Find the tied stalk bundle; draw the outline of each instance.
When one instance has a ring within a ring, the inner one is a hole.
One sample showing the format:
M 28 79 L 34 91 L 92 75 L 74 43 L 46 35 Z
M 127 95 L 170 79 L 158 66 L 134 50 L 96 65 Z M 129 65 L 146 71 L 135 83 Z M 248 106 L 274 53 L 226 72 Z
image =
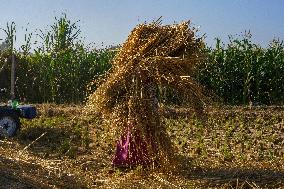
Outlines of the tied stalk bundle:
M 150 165 L 155 167 L 159 165 L 167 164 L 169 165 L 173 163 L 174 149 L 164 127 L 161 123 L 161 116 L 158 108 L 158 86 L 164 86 L 173 88 L 185 97 L 193 107 L 197 115 L 201 115 L 205 104 L 204 99 L 203 90 L 193 77 L 194 73 L 195 65 L 200 62 L 202 56 L 200 52 L 203 43 L 200 38 L 196 39 L 194 31 L 189 28 L 189 23 L 185 22 L 180 24 L 169 25 L 163 26 L 157 23 L 138 25 L 131 33 L 128 38 L 119 51 L 113 61 L 113 66 L 111 70 L 94 93 L 89 96 L 87 106 L 90 111 L 100 112 L 104 118 L 109 121 L 111 129 L 123 136 L 131 133 L 129 148 L 129 161 L 126 165 Z

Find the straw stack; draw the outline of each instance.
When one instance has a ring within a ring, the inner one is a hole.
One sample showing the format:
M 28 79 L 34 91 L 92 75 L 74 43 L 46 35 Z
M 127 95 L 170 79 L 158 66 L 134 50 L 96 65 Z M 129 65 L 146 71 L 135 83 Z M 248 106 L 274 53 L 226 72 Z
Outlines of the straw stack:
M 193 31 L 189 29 L 189 23 L 185 22 L 180 24 L 169 25 L 163 26 L 157 23 L 139 25 L 133 30 L 113 61 L 113 66 L 111 71 L 94 93 L 89 96 L 87 105 L 90 111 L 101 112 L 104 118 L 111 120 L 110 124 L 111 128 L 123 134 L 131 129 L 131 133 L 138 133 L 148 145 L 147 148 L 153 162 L 165 163 L 170 161 L 173 151 L 171 143 L 166 133 L 165 128 L 161 125 L 157 99 L 157 86 L 170 86 L 187 97 L 198 114 L 202 113 L 204 103 L 202 89 L 194 79 L 193 76 L 195 65 L 200 61 L 200 48 L 203 44 L 200 39 L 196 39 Z

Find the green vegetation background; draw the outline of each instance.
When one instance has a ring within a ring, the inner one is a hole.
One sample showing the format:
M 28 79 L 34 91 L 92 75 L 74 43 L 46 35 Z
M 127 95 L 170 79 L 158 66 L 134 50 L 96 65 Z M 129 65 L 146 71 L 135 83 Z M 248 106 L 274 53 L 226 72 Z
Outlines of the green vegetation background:
M 26 33 L 25 38 L 25 42 L 18 51 L 13 48 L 16 35 L 16 27 L 14 23 L 8 25 L 3 29 L 7 35 L 7 42 L 10 48 L 0 52 L 0 69 L 6 61 L 11 62 L 11 53 L 13 52 L 16 56 L 17 71 L 16 80 L 16 97 L 21 100 L 36 103 L 48 102 L 63 103 L 81 103 L 86 99 L 88 88 L 97 86 L 89 86 L 90 82 L 97 79 L 111 68 L 111 62 L 115 54 L 115 48 L 95 49 L 88 46 L 84 45 L 81 35 L 81 31 L 78 22 L 71 22 L 64 13 L 61 17 L 55 19 L 54 23 L 46 30 L 38 30 L 38 33 Z M 284 100 L 284 48 L 283 41 L 274 39 L 270 42 L 269 46 L 265 48 L 251 42 L 251 34 L 247 33 L 238 37 L 231 37 L 228 44 L 224 45 L 220 39 L 216 39 L 216 45 L 214 48 L 205 46 L 202 50 L 204 55 L 201 62 L 198 66 L 196 77 L 207 90 L 211 91 L 221 98 L 223 103 L 236 105 L 247 104 L 251 103 L 257 105 L 283 104 Z M 164 102 L 171 103 L 182 103 L 182 98 L 174 91 L 170 89 L 160 89 L 160 97 Z M 9 91 L 10 77 L 10 65 L 1 74 L 0 88 L 6 87 Z M 32 43 L 32 38 L 35 34 L 40 40 L 35 43 L 36 47 L 31 51 Z M 8 95 L 3 95 L 1 99 L 9 99 Z

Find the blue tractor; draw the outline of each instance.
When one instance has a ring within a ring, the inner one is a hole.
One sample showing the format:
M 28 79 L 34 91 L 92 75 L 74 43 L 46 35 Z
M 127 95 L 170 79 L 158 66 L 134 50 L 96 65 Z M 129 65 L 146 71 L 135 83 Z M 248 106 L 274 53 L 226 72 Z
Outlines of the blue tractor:
M 36 109 L 34 106 L 26 105 L 19 105 L 15 107 L 12 105 L 1 105 L 0 108 L 0 135 L 6 137 L 12 137 L 16 134 L 20 127 L 20 118 L 32 119 L 36 117 Z
M 11 73 L 11 97 L 7 104 L 4 104 L 0 105 L 0 137 L 12 137 L 16 134 L 20 127 L 20 118 L 32 119 L 36 117 L 37 113 L 36 109 L 34 106 L 28 105 L 19 105 L 17 101 L 13 99 L 15 99 L 14 91 L 15 71 L 15 61 L 13 56 L 12 60 Z M 1 89 L 2 86 L 0 86 L 0 95 L 1 95 L 7 91 L 6 89 Z M 5 65 L 5 63 L 0 70 L 0 75 L 3 70 Z

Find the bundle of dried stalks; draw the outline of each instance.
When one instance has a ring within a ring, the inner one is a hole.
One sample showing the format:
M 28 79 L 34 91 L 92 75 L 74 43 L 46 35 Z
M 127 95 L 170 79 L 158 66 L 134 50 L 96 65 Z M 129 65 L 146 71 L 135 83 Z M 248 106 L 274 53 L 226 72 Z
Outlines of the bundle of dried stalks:
M 113 61 L 113 68 L 102 83 L 93 94 L 89 96 L 87 105 L 90 111 L 101 112 L 104 118 L 111 120 L 110 125 L 117 133 L 125 133 L 130 131 L 132 134 L 132 143 L 141 143 L 146 144 L 147 154 L 142 157 L 142 162 L 160 163 L 167 163 L 171 162 L 173 152 L 173 148 L 164 128 L 160 121 L 160 117 L 158 109 L 157 90 L 157 86 L 169 86 L 181 93 L 188 99 L 198 115 L 203 113 L 204 100 L 203 90 L 192 76 L 193 76 L 195 66 L 201 58 L 200 48 L 203 44 L 202 39 L 196 39 L 193 30 L 189 29 L 188 22 L 179 24 L 162 26 L 156 23 L 138 25 L 131 33 L 127 40 L 123 45 Z M 141 144 L 139 148 L 145 148 Z M 139 164 L 139 162 L 131 162 L 135 164 Z

